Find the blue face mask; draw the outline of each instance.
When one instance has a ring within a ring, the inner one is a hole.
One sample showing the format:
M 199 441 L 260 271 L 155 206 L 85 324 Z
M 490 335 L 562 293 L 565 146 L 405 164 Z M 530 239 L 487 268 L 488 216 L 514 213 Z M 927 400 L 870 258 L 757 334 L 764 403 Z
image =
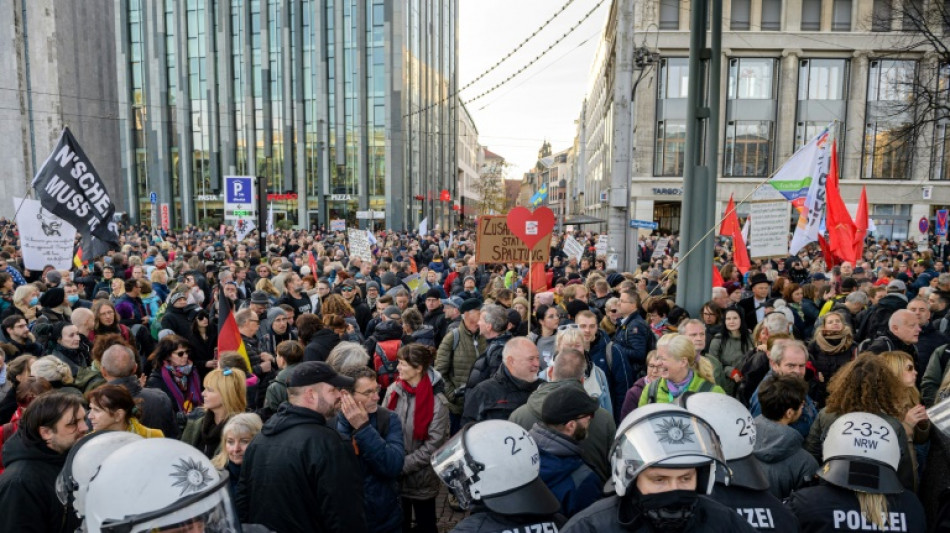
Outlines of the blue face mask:
M 67 295 L 67 300 L 70 304 L 74 304 L 75 303 L 79 300 L 79 296 L 77 295 Z
M 38 305 L 39 301 L 38 297 L 34 296 L 34 298 L 33 296 L 29 302 L 30 307 L 31 306 L 35 306 Z

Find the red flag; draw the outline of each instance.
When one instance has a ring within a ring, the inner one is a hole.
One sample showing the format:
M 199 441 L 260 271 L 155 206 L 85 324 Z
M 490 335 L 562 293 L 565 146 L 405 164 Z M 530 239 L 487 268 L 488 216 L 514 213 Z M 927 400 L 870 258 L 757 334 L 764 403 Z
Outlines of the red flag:
M 712 271 L 712 287 L 723 287 L 724 283 L 723 279 L 719 270 L 713 264 Z
M 548 286 L 547 282 L 547 278 L 543 262 L 536 262 L 531 265 L 531 270 L 529 274 L 529 284 L 532 292 L 542 292 L 546 290 Z
M 223 288 L 219 286 L 218 307 L 219 327 L 217 343 L 218 354 L 230 351 L 235 351 L 241 354 L 250 369 L 251 365 L 245 346 L 237 325 L 233 311 L 228 300 L 223 293 Z
M 314 254 L 311 250 L 308 254 L 308 258 L 309 266 L 311 271 L 311 275 L 316 279 L 320 279 L 320 275 L 317 270 L 317 265 Z
M 854 245 L 854 257 L 857 262 L 862 259 L 865 241 L 868 229 L 868 207 L 866 191 L 866 187 L 863 186 L 855 219 L 856 231 Z
M 836 265 L 836 261 L 834 255 L 831 250 L 830 246 L 824 236 L 819 234 L 818 238 L 818 242 L 823 254 L 826 265 L 826 269 L 830 270 L 832 268 Z
M 855 262 L 854 249 L 856 227 L 840 195 L 837 159 L 836 141 L 833 141 L 829 173 L 826 182 L 826 195 L 827 203 L 826 226 L 829 236 L 829 248 L 837 257 L 845 261 Z
M 726 215 L 721 224 L 720 234 L 731 237 L 733 241 L 733 260 L 739 270 L 744 275 L 751 268 L 751 264 L 745 242 L 742 236 L 741 229 L 737 215 L 734 200 L 731 195 L 727 208 Z

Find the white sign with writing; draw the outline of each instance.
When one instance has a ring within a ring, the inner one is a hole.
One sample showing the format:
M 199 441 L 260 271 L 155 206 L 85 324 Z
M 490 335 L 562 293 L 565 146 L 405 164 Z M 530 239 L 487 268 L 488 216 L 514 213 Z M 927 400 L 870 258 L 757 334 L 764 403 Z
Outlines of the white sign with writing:
M 330 231 L 345 231 L 346 227 L 346 223 L 345 219 L 332 219 L 330 222 Z
M 351 257 L 358 257 L 367 262 L 372 262 L 373 258 L 372 252 L 367 233 L 363 230 L 351 228 L 347 228 L 347 232 L 349 241 L 349 251 Z
M 44 208 L 38 200 L 13 198 L 13 203 L 15 211 L 19 206 L 19 212 L 16 217 L 25 269 L 42 271 L 46 265 L 51 265 L 58 270 L 70 270 L 73 265 L 74 248 L 76 229 Z
M 670 237 L 662 237 L 657 241 L 652 254 L 650 258 L 661 258 L 666 256 L 666 249 L 669 245 Z
M 596 254 L 598 257 L 605 256 L 607 252 L 608 246 L 608 236 L 605 234 L 600 234 L 598 238 L 595 248 Z
M 790 226 L 790 203 L 785 201 L 777 202 L 751 202 L 750 216 L 752 221 L 749 240 L 750 258 L 758 258 L 788 256 L 788 245 Z
M 584 247 L 576 240 L 572 236 L 568 236 L 564 241 L 563 250 L 566 255 L 570 258 L 575 258 L 579 263 L 584 251 Z

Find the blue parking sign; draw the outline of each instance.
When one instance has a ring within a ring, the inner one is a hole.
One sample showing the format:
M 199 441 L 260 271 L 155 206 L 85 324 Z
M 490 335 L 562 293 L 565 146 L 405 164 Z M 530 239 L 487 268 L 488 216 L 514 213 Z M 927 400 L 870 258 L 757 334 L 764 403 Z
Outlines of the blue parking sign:
M 249 204 L 253 203 L 253 193 L 252 178 L 248 177 L 228 177 L 226 188 L 226 202 L 236 204 Z

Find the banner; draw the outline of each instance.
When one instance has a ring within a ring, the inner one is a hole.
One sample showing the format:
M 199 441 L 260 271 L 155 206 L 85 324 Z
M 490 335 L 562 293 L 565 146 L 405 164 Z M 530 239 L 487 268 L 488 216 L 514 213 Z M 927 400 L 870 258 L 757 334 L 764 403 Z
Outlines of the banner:
M 252 219 L 248 219 L 246 220 L 242 219 L 236 222 L 235 226 L 235 232 L 238 239 L 242 241 L 254 230 L 256 226 Z
M 799 211 L 799 219 L 788 251 L 789 255 L 795 255 L 806 245 L 817 240 L 821 223 L 824 217 L 826 202 L 825 191 L 830 159 L 829 153 L 831 137 L 829 129 L 825 128 L 822 132 L 789 159 L 776 174 L 773 180 L 778 179 L 780 184 L 785 180 L 792 179 L 796 176 L 807 176 L 809 183 L 807 194 L 802 205 L 796 205 L 797 201 L 792 202 Z
M 346 227 L 346 221 L 343 219 L 332 219 L 330 222 L 330 231 L 345 231 Z
M 563 247 L 564 253 L 568 255 L 569 258 L 574 258 L 579 263 L 584 251 L 583 245 L 581 244 L 571 236 L 567 236 L 564 242 Z
M 749 243 L 750 257 L 755 258 L 778 257 L 785 257 L 787 253 L 787 247 L 790 217 L 790 204 L 786 202 L 755 202 L 750 204 L 750 217 L 753 221 L 750 228 Z
M 14 209 L 20 208 L 16 218 L 18 228 L 23 259 L 25 268 L 29 270 L 42 271 L 47 265 L 51 265 L 57 270 L 70 270 L 73 264 L 76 229 L 72 226 L 43 208 L 38 200 L 13 197 Z
M 595 252 L 597 257 L 601 257 L 606 256 L 608 248 L 608 236 L 605 234 L 600 234 L 596 243 L 595 248 Z
M 530 250 L 516 235 L 511 232 L 505 215 L 479 216 L 476 240 L 476 262 L 481 263 L 517 263 L 526 264 L 530 262 L 546 262 L 549 258 L 551 237 L 550 233 L 543 238 Z
M 347 231 L 349 242 L 349 253 L 351 257 L 359 257 L 362 261 L 372 263 L 373 257 L 368 237 L 366 232 L 362 230 L 352 228 L 348 228 Z
M 85 259 L 94 259 L 105 254 L 111 249 L 119 250 L 117 227 L 112 220 L 115 207 L 105 186 L 92 164 L 68 128 L 64 128 L 57 145 L 38 171 L 32 183 L 38 198 L 44 208 L 75 228 L 83 238 L 82 243 Z
M 428 234 L 428 219 L 424 218 L 420 223 L 418 227 L 418 229 L 419 235 L 423 236 Z

